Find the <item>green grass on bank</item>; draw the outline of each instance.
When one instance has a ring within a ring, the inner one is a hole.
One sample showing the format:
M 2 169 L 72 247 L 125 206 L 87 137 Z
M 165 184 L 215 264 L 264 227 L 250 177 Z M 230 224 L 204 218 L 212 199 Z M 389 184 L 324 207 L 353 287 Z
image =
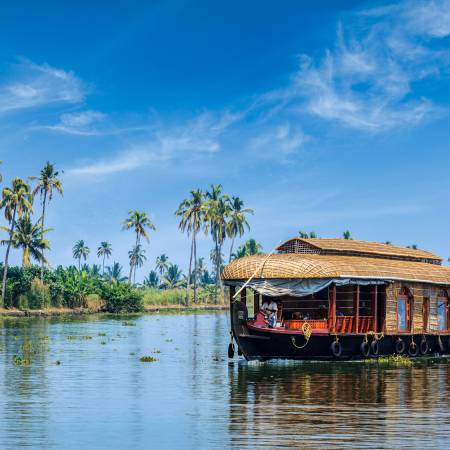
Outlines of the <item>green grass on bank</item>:
M 185 305 L 186 294 L 186 290 L 182 288 L 164 289 L 149 288 L 144 290 L 143 300 L 144 306 L 160 306 L 181 305 Z M 197 294 L 197 304 L 203 304 L 210 305 L 215 304 L 214 291 L 214 286 L 208 286 L 205 288 L 199 288 Z M 218 294 L 217 304 L 224 304 L 223 296 L 219 291 Z M 189 303 L 193 305 L 193 292 L 191 288 L 189 298 Z

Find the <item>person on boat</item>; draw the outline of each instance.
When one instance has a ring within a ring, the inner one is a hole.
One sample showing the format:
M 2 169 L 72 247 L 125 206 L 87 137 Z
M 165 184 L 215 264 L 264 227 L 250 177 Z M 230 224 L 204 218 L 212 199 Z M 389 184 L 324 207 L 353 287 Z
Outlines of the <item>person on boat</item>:
M 265 314 L 268 321 L 269 328 L 273 328 L 276 324 L 278 307 L 276 302 L 272 300 L 270 300 L 266 298 L 263 303 L 261 307 L 261 311 Z

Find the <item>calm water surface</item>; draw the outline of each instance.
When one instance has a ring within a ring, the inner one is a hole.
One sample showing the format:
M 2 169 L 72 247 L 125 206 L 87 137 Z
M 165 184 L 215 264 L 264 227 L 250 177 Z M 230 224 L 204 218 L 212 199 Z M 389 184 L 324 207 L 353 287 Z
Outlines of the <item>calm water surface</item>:
M 149 315 L 131 318 L 96 317 L 63 319 L 0 320 L 0 448 L 175 448 L 191 449 L 208 448 L 272 448 L 276 447 L 327 448 L 450 448 L 450 363 L 430 364 L 418 367 L 379 368 L 357 363 L 326 364 L 312 363 L 248 363 L 237 360 L 230 362 L 225 358 L 228 341 L 228 317 L 226 313 L 183 315 Z M 26 339 L 32 342 L 34 352 L 30 366 L 17 366 L 12 362 Z M 156 357 L 159 361 L 143 364 L 138 358 L 145 355 Z

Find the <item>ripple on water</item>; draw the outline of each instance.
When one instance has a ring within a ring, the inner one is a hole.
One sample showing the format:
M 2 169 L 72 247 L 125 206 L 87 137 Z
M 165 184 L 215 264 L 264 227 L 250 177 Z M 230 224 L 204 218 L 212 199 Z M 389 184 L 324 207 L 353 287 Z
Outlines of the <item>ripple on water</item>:
M 380 367 L 355 363 L 341 364 L 280 362 L 258 363 L 226 360 L 229 321 L 225 313 L 145 316 L 134 318 L 95 317 L 66 319 L 5 320 L 0 322 L 0 448 L 32 447 L 51 448 L 78 448 L 82 446 L 101 448 L 258 448 L 290 447 L 313 448 L 447 448 L 450 437 L 450 364 L 444 363 L 405 367 Z M 13 365 L 13 356 L 19 353 L 24 338 L 33 342 L 36 350 L 29 366 Z M 139 358 L 147 355 L 158 356 L 152 364 L 140 363 Z M 128 320 L 134 326 L 123 326 Z

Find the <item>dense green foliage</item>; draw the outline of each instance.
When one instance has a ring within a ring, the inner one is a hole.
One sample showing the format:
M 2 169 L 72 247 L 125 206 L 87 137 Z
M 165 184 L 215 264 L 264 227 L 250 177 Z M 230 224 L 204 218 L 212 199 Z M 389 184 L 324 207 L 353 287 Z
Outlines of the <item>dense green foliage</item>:
M 103 305 L 103 310 L 110 312 L 137 312 L 143 309 L 142 297 L 143 293 L 124 282 L 106 280 L 85 270 L 78 271 L 74 266 L 68 268 L 58 267 L 54 272 L 46 268 L 43 273 L 43 281 L 39 280 L 41 268 L 37 266 L 22 267 L 10 267 L 8 275 L 5 302 L 5 307 L 14 307 L 24 309 L 40 309 L 48 307 L 89 308 L 89 297 L 100 298 Z

